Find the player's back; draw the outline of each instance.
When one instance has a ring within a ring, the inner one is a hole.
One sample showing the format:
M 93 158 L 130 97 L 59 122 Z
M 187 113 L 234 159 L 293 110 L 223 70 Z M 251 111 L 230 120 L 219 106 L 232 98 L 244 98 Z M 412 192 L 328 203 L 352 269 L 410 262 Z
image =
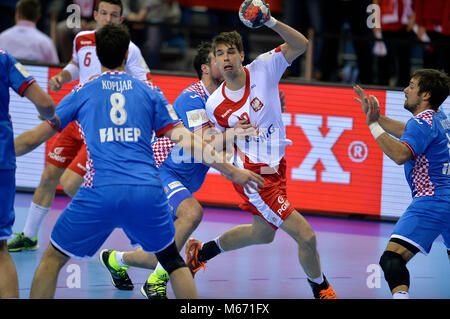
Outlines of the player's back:
M 80 83 L 86 83 L 91 77 L 101 73 L 101 64 L 96 53 L 96 49 L 95 30 L 91 31 L 82 31 L 77 34 L 74 40 L 72 60 L 79 65 L 80 75 Z M 129 51 L 126 63 L 126 72 L 132 76 L 142 80 L 150 80 L 150 71 L 147 66 L 141 55 L 138 47 L 134 43 L 130 42 L 128 50 Z
M 135 184 L 156 185 L 160 184 L 151 146 L 151 137 L 154 129 L 158 135 L 160 130 L 172 125 L 174 120 L 170 118 L 165 107 L 167 103 L 163 95 L 152 90 L 145 82 L 136 79 L 122 72 L 107 72 L 78 87 L 62 101 L 58 107 L 63 127 L 67 122 L 77 118 L 82 128 L 93 170 L 93 186 L 98 186 L 116 184 Z M 76 108 L 70 108 L 68 104 L 75 104 Z

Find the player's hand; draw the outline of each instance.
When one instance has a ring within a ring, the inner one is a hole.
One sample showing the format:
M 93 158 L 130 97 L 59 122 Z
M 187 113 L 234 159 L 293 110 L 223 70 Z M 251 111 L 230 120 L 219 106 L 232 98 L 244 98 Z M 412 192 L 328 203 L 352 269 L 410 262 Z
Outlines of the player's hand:
M 57 115 L 52 119 L 51 120 L 45 119 L 39 114 L 38 117 L 40 120 L 45 121 L 55 130 L 58 131 L 60 131 L 61 127 L 61 123 L 59 117 Z
M 234 168 L 230 176 L 223 175 L 231 181 L 244 187 L 247 192 L 252 192 L 252 189 L 258 191 L 259 191 L 259 187 L 264 188 L 264 178 L 257 174 L 253 172 L 246 169 L 241 169 L 233 165 Z
M 369 125 L 373 123 L 378 121 L 380 117 L 380 110 L 379 103 L 376 97 L 372 95 L 371 95 L 368 100 L 368 111 L 366 115 L 366 119 L 367 125 Z
M 354 99 L 360 103 L 362 107 L 362 112 L 363 110 L 364 114 L 367 114 L 369 106 L 369 99 L 367 96 L 367 95 L 363 89 L 357 85 L 356 84 L 353 88 L 356 93 L 359 97 L 360 98 L 355 97 Z
M 233 128 L 234 132 L 234 135 L 239 139 L 244 139 L 251 136 L 255 134 L 255 128 L 251 125 L 247 119 L 242 119 L 237 122 Z
M 49 85 L 50 89 L 54 92 L 58 92 L 61 88 L 63 84 L 62 74 L 58 74 L 54 76 L 49 80 Z
M 282 113 L 284 113 L 286 110 L 286 104 L 285 95 L 283 91 L 281 90 L 280 89 L 279 93 L 281 108 Z

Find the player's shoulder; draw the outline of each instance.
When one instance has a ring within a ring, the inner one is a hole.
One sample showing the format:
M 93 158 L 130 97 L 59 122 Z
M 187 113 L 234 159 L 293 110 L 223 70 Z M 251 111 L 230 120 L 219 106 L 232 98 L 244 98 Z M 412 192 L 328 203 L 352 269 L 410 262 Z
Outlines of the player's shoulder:
M 78 51 L 81 47 L 88 46 L 95 46 L 95 30 L 91 30 L 87 31 L 81 31 L 76 35 L 74 40 L 75 48 Z
M 433 123 L 433 119 L 436 112 L 430 109 L 422 112 L 410 119 L 416 122 L 420 125 L 427 124 L 431 127 L 432 127 Z
M 225 83 L 224 81 L 210 96 L 207 101 L 207 105 L 212 105 L 216 106 L 222 102 L 225 98 L 224 94 L 223 96 L 223 91 Z

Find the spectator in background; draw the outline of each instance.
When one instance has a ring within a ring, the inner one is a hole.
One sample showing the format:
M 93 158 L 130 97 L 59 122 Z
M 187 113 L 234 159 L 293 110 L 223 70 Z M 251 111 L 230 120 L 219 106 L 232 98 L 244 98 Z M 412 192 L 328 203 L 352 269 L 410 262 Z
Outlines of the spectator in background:
M 450 74 L 450 0 L 414 0 L 414 7 L 416 14 L 416 21 L 418 26 L 417 37 L 422 40 L 428 36 L 431 42 L 424 52 L 424 68 L 431 68 L 443 70 L 448 74 Z
M 49 7 L 50 23 L 50 35 L 56 45 L 62 64 L 70 61 L 72 57 L 72 53 L 73 41 L 77 33 L 81 31 L 94 30 L 96 25 L 93 16 L 93 12 L 97 4 L 98 0 L 53 0 Z M 72 23 L 76 20 L 70 19 L 71 15 L 77 12 L 75 9 L 68 7 L 72 4 L 77 5 L 79 9 L 80 17 L 80 22 L 78 26 L 69 26 L 66 22 L 68 17 Z
M 283 0 L 283 21 L 295 29 L 306 35 L 307 35 L 310 28 L 314 30 L 315 33 L 320 33 L 323 31 L 322 10 L 322 4 L 323 0 Z M 313 70 L 313 78 L 320 79 L 321 75 L 321 65 L 320 61 L 321 55 L 322 41 L 321 37 L 315 36 L 313 46 L 314 53 Z M 301 76 L 300 63 L 302 56 L 293 62 L 291 66 L 287 69 L 288 75 L 297 77 Z M 312 40 L 308 37 L 310 41 Z
M 412 5 L 412 0 L 373 0 L 373 3 L 379 5 L 381 10 L 381 29 L 374 28 L 373 31 L 376 42 L 373 48 L 373 53 L 377 58 L 378 66 L 377 70 L 378 76 L 378 84 L 388 86 L 392 76 L 396 75 L 396 86 L 401 87 L 407 87 L 409 84 L 411 68 L 411 54 L 412 44 L 414 40 L 412 31 L 414 24 L 415 17 Z
M 359 81 L 364 84 L 372 83 L 372 61 L 371 44 L 368 40 L 370 35 L 370 31 L 367 25 L 367 7 L 371 2 L 368 0 L 324 0 L 322 5 L 324 34 L 329 36 L 323 37 L 322 59 L 321 57 L 322 67 L 322 81 L 339 81 L 338 72 L 339 39 L 332 34 L 341 33 L 342 25 L 346 19 L 350 26 L 352 36 L 357 37 L 352 41 L 355 50 L 359 72 Z
M 0 0 L 0 32 L 14 25 L 14 14 L 17 1 L 18 0 Z
M 137 45 L 143 43 L 143 49 L 145 57 L 148 62 L 151 69 L 161 69 L 161 44 L 166 40 L 170 39 L 172 30 L 166 27 L 158 25 L 145 26 L 144 24 L 145 29 L 144 33 L 138 31 L 143 29 L 139 23 L 145 22 L 154 24 L 158 23 L 179 24 L 181 17 L 181 12 L 179 4 L 176 0 L 123 0 L 124 10 L 124 16 L 129 25 L 131 23 L 131 29 L 135 31 L 134 34 L 142 42 Z
M 57 64 L 59 61 L 56 49 L 50 37 L 37 29 L 36 24 L 40 17 L 41 8 L 38 0 L 21 0 L 17 3 L 15 17 L 16 25 L 4 31 L 0 35 L 0 48 L 6 50 L 17 59 Z

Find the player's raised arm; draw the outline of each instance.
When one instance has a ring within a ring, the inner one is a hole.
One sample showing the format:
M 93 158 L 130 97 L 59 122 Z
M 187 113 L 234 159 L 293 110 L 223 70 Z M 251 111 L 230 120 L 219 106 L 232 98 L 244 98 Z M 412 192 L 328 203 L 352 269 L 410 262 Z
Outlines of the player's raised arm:
M 308 44 L 307 38 L 301 33 L 293 28 L 271 16 L 269 7 L 264 0 L 245 0 L 242 4 L 239 11 L 239 16 L 242 22 L 247 26 L 251 28 L 257 28 L 264 25 L 270 28 L 279 34 L 284 39 L 285 43 L 281 45 L 281 49 L 288 63 L 292 63 L 295 59 L 306 51 Z
M 260 176 L 250 171 L 241 169 L 223 161 L 223 156 L 219 153 L 215 151 L 213 147 L 206 142 L 199 136 L 191 132 L 182 125 L 177 125 L 177 126 L 168 131 L 164 135 L 166 136 L 183 148 L 183 151 L 187 152 L 196 159 L 207 165 L 216 169 L 222 173 L 224 177 L 225 177 L 231 181 L 243 186 L 248 191 L 252 188 L 258 191 L 258 186 L 263 187 L 264 183 L 264 179 Z

